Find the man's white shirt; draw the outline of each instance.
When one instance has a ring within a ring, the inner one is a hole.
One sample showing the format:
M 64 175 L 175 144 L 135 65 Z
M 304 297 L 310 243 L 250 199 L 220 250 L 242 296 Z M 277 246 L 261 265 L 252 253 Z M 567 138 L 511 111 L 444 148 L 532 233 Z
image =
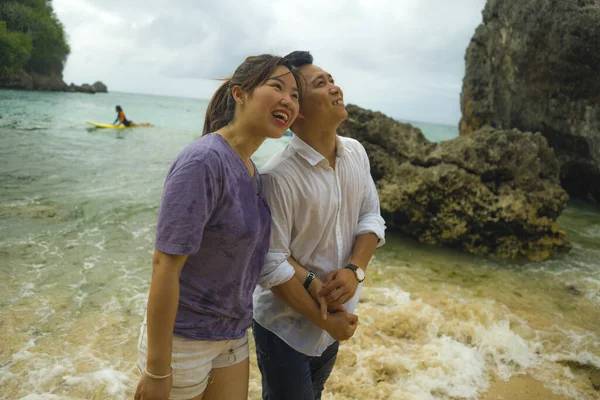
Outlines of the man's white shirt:
M 287 260 L 289 255 L 322 280 L 332 271 L 343 267 L 349 262 L 356 236 L 374 232 L 379 239 L 378 247 L 384 244 L 385 222 L 381 216 L 377 191 L 370 173 L 369 161 L 365 150 L 359 142 L 354 139 L 336 136 L 336 158 L 335 169 L 331 168 L 327 159 L 295 135 L 289 144 L 272 158 L 260 171 L 262 188 L 272 213 L 272 228 L 270 246 L 259 282 L 253 296 L 254 318 L 260 325 L 274 333 L 297 351 L 310 356 L 319 356 L 335 341 L 328 333 L 314 325 L 311 321 L 274 296 L 270 288 L 286 282 L 294 276 L 294 268 Z M 349 313 L 355 312 L 358 301 L 361 283 L 355 294 L 345 305 Z

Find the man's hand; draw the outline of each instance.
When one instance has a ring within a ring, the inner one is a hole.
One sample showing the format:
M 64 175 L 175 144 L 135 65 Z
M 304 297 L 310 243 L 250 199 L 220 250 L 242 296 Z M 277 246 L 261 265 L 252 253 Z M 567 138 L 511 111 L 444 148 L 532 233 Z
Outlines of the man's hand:
M 344 268 L 336 270 L 329 273 L 322 285 L 322 288 L 318 296 L 325 298 L 329 306 L 338 306 L 344 304 L 353 297 L 356 292 L 358 285 L 358 281 L 354 272 L 347 268 Z
M 342 305 L 335 307 L 330 307 L 330 313 L 325 324 L 325 330 L 337 341 L 349 340 L 353 335 L 358 325 L 358 315 L 348 313 L 344 306 Z

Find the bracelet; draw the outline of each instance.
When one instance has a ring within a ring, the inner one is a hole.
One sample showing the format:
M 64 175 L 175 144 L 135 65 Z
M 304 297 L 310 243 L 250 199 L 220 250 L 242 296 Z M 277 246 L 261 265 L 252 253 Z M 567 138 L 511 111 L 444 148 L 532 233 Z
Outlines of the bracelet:
M 143 374 L 149 377 L 149 378 L 161 380 L 159 379 L 165 379 L 171 376 L 173 371 L 172 366 L 169 374 L 165 375 L 156 375 L 149 372 L 148 372 L 146 368 L 144 370 Z
M 307 291 L 310 285 L 310 284 L 315 277 L 316 275 L 311 271 L 310 270 L 305 280 L 303 286 Z

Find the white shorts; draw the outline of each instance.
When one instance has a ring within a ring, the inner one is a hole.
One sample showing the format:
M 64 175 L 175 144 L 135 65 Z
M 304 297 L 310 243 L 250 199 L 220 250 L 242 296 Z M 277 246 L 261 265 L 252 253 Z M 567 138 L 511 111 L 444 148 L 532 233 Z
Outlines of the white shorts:
M 202 341 L 173 336 L 173 348 L 171 365 L 173 369 L 172 388 L 169 399 L 174 400 L 184 400 L 194 398 L 205 391 L 209 381 L 210 373 L 213 368 L 222 368 L 232 366 L 249 358 L 249 349 L 247 333 L 242 339 L 218 341 Z M 141 327 L 138 345 L 138 358 L 137 367 L 142 374 L 146 365 L 147 351 L 147 327 L 145 320 Z

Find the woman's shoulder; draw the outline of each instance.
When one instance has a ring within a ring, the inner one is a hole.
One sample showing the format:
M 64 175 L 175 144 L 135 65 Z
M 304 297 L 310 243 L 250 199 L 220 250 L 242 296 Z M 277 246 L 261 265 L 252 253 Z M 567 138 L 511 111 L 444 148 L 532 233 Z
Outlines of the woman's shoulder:
M 174 171 L 187 165 L 202 166 L 209 167 L 211 170 L 218 171 L 222 170 L 219 166 L 223 164 L 222 153 L 218 143 L 214 142 L 214 138 L 209 138 L 208 135 L 195 140 L 182 149 L 175 158 L 172 164 L 171 171 Z
M 216 136 L 217 135 L 205 135 L 195 140 L 182 149 L 176 159 L 183 161 L 218 161 L 220 158 L 222 145 Z

